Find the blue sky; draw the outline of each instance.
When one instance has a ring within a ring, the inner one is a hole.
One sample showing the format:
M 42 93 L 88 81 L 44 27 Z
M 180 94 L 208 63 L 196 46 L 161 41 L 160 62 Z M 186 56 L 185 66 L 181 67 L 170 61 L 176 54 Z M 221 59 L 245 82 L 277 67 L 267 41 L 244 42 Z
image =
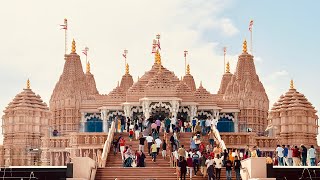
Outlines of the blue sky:
M 253 36 L 253 46 L 257 72 L 268 94 L 271 106 L 280 96 L 288 90 L 290 78 L 294 79 L 297 90 L 304 94 L 316 108 L 320 109 L 319 81 L 320 73 L 318 69 L 320 64 L 318 56 L 320 37 L 319 9 L 320 1 L 291 1 L 215 0 L 200 0 L 194 1 L 180 0 L 172 1 L 168 0 L 158 1 L 143 0 L 139 1 L 99 1 L 91 2 L 80 0 L 45 2 L 38 0 L 25 1 L 5 1 L 0 8 L 0 19 L 5 28 L 0 29 L 0 50 L 1 54 L 0 79 L 1 84 L 0 93 L 0 109 L 3 110 L 16 94 L 22 91 L 27 78 L 31 78 L 31 88 L 48 103 L 53 89 L 63 69 L 64 36 L 58 27 L 66 16 L 69 20 L 68 44 L 75 37 L 78 53 L 86 46 L 90 47 L 89 56 L 92 72 L 95 76 L 98 90 L 102 94 L 106 94 L 114 88 L 124 73 L 124 67 L 121 53 L 126 47 L 129 51 L 128 56 L 130 71 L 135 80 L 151 67 L 153 58 L 150 52 L 152 40 L 157 33 L 161 34 L 162 55 L 163 63 L 168 69 L 173 70 L 178 77 L 183 76 L 183 50 L 189 50 L 188 60 L 197 85 L 202 81 L 204 86 L 212 93 L 217 93 L 223 71 L 223 57 L 222 46 L 228 46 L 227 59 L 231 64 L 231 72 L 235 70 L 237 56 L 241 53 L 242 42 L 245 38 L 249 41 L 249 35 L 248 26 L 250 19 L 254 19 Z

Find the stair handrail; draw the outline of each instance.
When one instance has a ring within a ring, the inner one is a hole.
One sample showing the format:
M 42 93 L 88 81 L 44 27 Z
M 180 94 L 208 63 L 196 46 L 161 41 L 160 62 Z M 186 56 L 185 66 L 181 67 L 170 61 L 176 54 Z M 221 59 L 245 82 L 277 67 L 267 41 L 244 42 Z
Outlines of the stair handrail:
M 115 128 L 115 122 L 113 121 L 112 120 L 111 127 L 109 130 L 108 134 L 107 139 L 104 144 L 102 155 L 101 160 L 102 158 L 102 166 L 105 167 L 106 165 L 107 158 L 110 151 L 112 141 L 114 136 Z
M 218 144 L 219 147 L 223 150 L 227 149 L 225 143 L 221 138 L 220 134 L 217 128 L 216 127 L 216 123 L 213 123 L 211 126 L 211 128 L 215 136 L 215 137 L 219 143 Z

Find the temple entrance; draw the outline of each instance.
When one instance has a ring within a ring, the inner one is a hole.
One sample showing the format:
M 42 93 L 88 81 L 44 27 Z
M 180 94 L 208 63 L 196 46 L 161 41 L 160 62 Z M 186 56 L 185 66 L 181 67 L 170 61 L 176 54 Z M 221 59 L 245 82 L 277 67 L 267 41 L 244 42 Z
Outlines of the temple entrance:
M 170 116 L 170 111 L 171 107 L 169 103 L 164 103 L 160 102 L 158 103 L 152 103 L 150 107 L 151 111 L 151 114 L 150 114 L 152 118 L 157 119 L 164 120 L 165 118 Z
M 223 114 L 222 118 L 221 116 L 220 118 L 217 125 L 217 130 L 218 128 L 219 132 L 234 132 L 234 121 L 233 123 L 234 118 L 232 114 L 233 113 L 226 113 L 228 114 Z
M 101 114 L 99 113 L 86 113 L 85 118 L 86 119 L 85 126 L 85 132 L 102 132 L 103 130 L 103 121 L 101 119 Z

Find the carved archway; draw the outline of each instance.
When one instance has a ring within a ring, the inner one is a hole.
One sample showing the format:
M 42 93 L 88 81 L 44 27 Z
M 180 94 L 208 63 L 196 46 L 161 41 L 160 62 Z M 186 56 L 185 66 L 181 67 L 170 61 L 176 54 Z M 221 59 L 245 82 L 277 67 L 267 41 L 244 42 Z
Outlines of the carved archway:
M 161 121 L 162 120 L 166 117 L 170 116 L 170 112 L 172 111 L 172 107 L 171 107 L 170 103 L 162 102 L 158 102 L 156 103 L 151 103 L 150 107 L 151 115 L 154 119 L 158 119 L 158 117 Z

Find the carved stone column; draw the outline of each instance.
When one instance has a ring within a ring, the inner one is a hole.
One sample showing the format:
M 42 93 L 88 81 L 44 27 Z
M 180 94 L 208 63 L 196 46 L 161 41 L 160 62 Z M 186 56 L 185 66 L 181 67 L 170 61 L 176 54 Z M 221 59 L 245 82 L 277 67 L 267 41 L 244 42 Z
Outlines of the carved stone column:
M 126 117 L 130 117 L 131 119 L 131 107 L 132 107 L 129 103 L 125 102 L 127 103 L 123 103 L 124 108 L 123 106 L 124 112 Z
M 108 123 L 109 119 L 108 116 L 109 110 L 107 109 L 102 109 L 101 111 L 101 115 L 103 122 L 103 132 L 104 132 L 108 133 L 109 131 L 109 121 Z
M 80 127 L 80 132 L 85 132 L 85 113 L 83 112 L 81 112 L 81 116 Z
M 239 127 L 238 122 L 238 112 L 235 112 L 234 115 L 234 130 L 235 132 L 239 132 L 239 128 L 238 125 Z
M 142 107 L 145 118 L 148 119 L 150 116 L 150 104 L 151 102 L 149 100 L 145 99 L 142 101 Z
M 173 100 L 170 102 L 172 109 L 172 117 L 173 115 L 176 119 L 177 118 L 177 114 L 179 109 L 179 101 Z
M 197 106 L 195 105 L 191 105 L 190 108 L 190 119 L 192 119 L 197 116 Z

